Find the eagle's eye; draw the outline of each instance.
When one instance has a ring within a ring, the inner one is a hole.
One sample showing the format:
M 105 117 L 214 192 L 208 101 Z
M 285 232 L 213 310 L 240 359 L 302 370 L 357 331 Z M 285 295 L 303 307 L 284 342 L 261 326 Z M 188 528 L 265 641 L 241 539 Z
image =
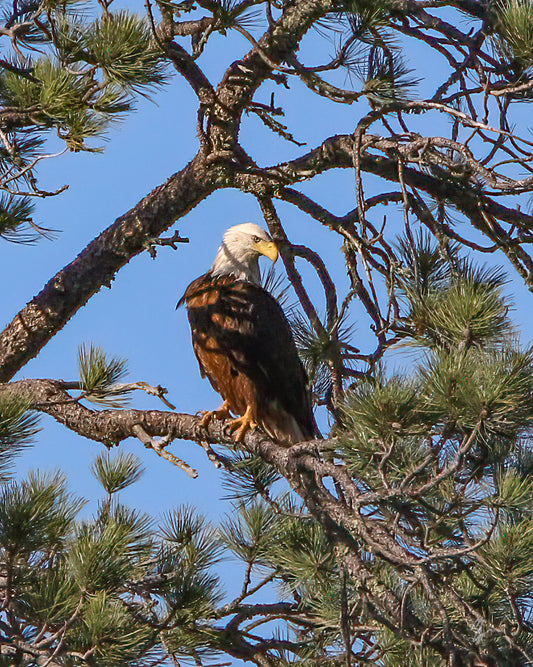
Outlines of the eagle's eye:
M 253 243 L 259 243 L 261 241 L 260 237 L 256 236 L 252 236 L 252 239 Z

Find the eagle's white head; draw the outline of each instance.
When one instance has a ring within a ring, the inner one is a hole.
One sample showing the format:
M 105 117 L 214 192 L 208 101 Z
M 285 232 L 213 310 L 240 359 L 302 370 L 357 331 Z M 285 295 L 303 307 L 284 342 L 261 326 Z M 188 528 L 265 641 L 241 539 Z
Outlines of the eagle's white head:
M 230 275 L 239 280 L 260 284 L 260 272 L 258 262 L 260 255 L 265 255 L 274 263 L 278 258 L 278 249 L 267 232 L 254 223 L 244 223 L 227 228 L 222 243 L 217 253 L 211 272 L 216 277 Z

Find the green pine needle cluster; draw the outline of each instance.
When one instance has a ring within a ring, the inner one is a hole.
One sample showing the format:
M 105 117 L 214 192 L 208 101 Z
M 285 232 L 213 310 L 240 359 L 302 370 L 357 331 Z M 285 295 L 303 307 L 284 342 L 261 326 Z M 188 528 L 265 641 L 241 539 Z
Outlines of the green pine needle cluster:
M 333 547 L 322 526 L 304 511 L 301 506 L 283 495 L 276 498 L 274 506 L 263 501 L 257 501 L 251 504 L 235 504 L 236 513 L 226 520 L 222 527 L 222 540 L 238 560 L 248 564 L 248 571 L 258 578 L 271 578 L 277 583 L 283 600 L 296 600 L 296 608 L 309 619 L 303 627 L 293 626 L 288 628 L 285 637 L 291 644 L 290 651 L 276 653 L 282 664 L 327 664 L 328 652 L 330 658 L 342 652 L 342 626 L 344 621 L 341 609 L 343 598 L 354 618 L 358 615 L 353 585 L 337 564 Z
M 24 446 L 31 442 L 35 434 L 39 431 L 38 425 L 38 416 L 29 410 L 29 403 L 23 398 L 14 393 L 5 391 L 0 394 L 0 451 L 11 447 L 15 448 Z
M 533 483 L 531 478 L 520 473 L 511 467 L 501 468 L 495 475 L 495 484 L 496 492 L 493 501 L 493 505 L 507 510 L 512 512 L 521 510 L 528 507 L 533 491 Z
M 38 239 L 40 234 L 31 227 L 33 222 L 32 218 L 34 210 L 34 205 L 28 197 L 16 197 L 12 195 L 0 195 L 0 237 L 6 240 L 17 243 L 31 243 Z
M 78 357 L 80 380 L 80 386 L 83 392 L 82 397 L 92 402 L 109 407 L 122 407 L 127 401 L 131 389 L 123 386 L 118 382 L 127 374 L 126 360 L 117 358 L 108 358 L 104 351 L 98 346 L 81 344 L 78 351 Z
M 253 29 L 261 25 L 260 11 L 254 8 L 250 8 L 250 4 L 241 0 L 215 0 L 213 3 L 213 13 L 217 20 L 217 29 L 224 33 L 225 30 L 238 26 L 247 30 Z
M 57 474 L 48 477 L 37 474 L 30 474 L 27 480 L 7 483 L 0 491 L 0 530 L 3 548 L 8 555 L 17 556 L 36 554 L 45 549 L 58 549 L 65 546 L 66 535 L 72 526 L 74 519 L 82 505 L 81 501 L 68 493 L 64 476 Z
M 107 82 L 111 82 L 129 89 L 141 91 L 162 84 L 165 79 L 163 62 L 161 58 L 162 54 L 153 37 L 147 21 L 125 10 L 121 10 L 115 13 L 110 13 L 95 21 L 86 32 L 82 41 L 78 43 L 78 53 L 69 57 L 72 61 L 76 59 L 85 60 L 85 50 L 89 55 L 88 61 L 96 62 L 101 69 Z
M 315 595 L 320 593 L 320 588 L 331 588 L 332 580 L 337 574 L 332 546 L 325 533 L 323 527 L 311 518 L 297 518 L 287 517 L 278 522 L 273 542 L 269 546 L 268 555 L 272 563 L 276 565 L 284 574 L 285 585 L 292 591 L 296 589 L 300 595 L 307 595 L 312 599 Z
M 338 435 L 346 459 L 372 487 L 379 479 L 379 469 L 372 464 L 387 453 L 387 470 L 391 480 L 398 482 L 425 459 L 428 465 L 418 470 L 419 479 L 430 479 L 439 460 L 432 457 L 436 438 L 445 437 L 449 440 L 450 457 L 465 439 L 472 438 L 472 453 L 478 449 L 485 466 L 506 459 L 522 435 L 526 436 L 532 424 L 530 402 L 533 395 L 533 355 L 531 349 L 522 350 L 511 345 L 502 349 L 472 347 L 466 350 L 462 347 L 431 349 L 411 375 L 387 377 L 383 371 L 377 370 L 373 376 L 360 382 L 348 393 L 342 410 L 345 430 Z
M 348 72 L 350 78 L 359 79 L 363 85 L 362 92 L 373 106 L 380 106 L 401 103 L 411 99 L 419 80 L 412 76 L 412 71 L 404 62 L 401 52 L 388 27 L 395 4 L 389 0 L 342 0 L 338 5 L 338 11 L 330 22 L 326 21 L 324 27 L 339 32 L 339 23 L 347 26 L 347 37 L 338 41 L 337 55 L 341 64 Z
M 387 25 L 393 3 L 389 0 L 345 0 L 341 5 L 341 10 L 348 20 L 351 29 L 354 35 L 360 40 L 373 42 L 371 35 L 373 31 L 377 31 Z
M 142 475 L 144 471 L 137 457 L 132 454 L 120 452 L 112 458 L 111 453 L 107 452 L 97 456 L 92 466 L 92 471 L 94 475 L 108 494 L 114 494 L 136 482 Z
M 298 310 L 294 309 L 289 312 L 291 328 L 300 357 L 308 375 L 311 392 L 315 400 L 322 401 L 327 400 L 331 392 L 331 365 L 336 363 L 336 359 L 340 358 L 343 349 L 350 344 L 354 331 L 353 325 L 348 322 L 347 315 L 330 324 L 324 322 L 322 331 L 318 332 Z
M 95 12 L 87 11 L 86 3 L 78 1 L 58 2 L 48 1 L 17 3 L 4 10 L 5 24 L 17 27 L 12 45 L 3 56 L 8 65 L 0 71 L 0 107 L 10 110 L 11 118 L 5 127 L 0 149 L 0 172 L 5 178 L 5 189 L 12 193 L 29 191 L 42 196 L 44 192 L 38 189 L 34 168 L 38 157 L 43 155 L 43 141 L 47 131 L 53 130 L 70 151 L 100 151 L 99 144 L 92 141 L 104 138 L 111 123 L 122 119 L 125 113 L 134 108 L 136 95 L 147 96 L 154 88 L 162 85 L 166 79 L 164 55 L 153 35 L 149 20 L 126 10 L 111 11 L 107 9 L 94 19 Z M 41 44 L 37 50 L 33 44 Z
M 385 51 L 379 48 L 371 48 L 365 62 L 358 69 L 358 74 L 363 83 L 363 91 L 369 101 L 374 105 L 380 106 L 388 104 L 405 102 L 411 98 L 419 80 L 412 76 L 412 70 L 406 66 L 400 55 L 388 49 Z
M 28 401 L 15 393 L 5 391 L 0 393 L 0 485 L 9 482 L 12 473 L 14 461 L 18 454 L 32 442 L 39 429 L 38 424 L 39 420 L 37 415 L 29 409 Z
M 520 432 L 529 429 L 533 416 L 527 403 L 533 393 L 533 352 L 531 348 L 524 350 L 508 348 L 503 350 L 486 350 L 472 349 L 468 353 L 446 352 L 434 355 L 420 371 L 421 381 L 419 385 L 424 421 L 432 420 L 436 423 L 448 421 L 463 429 L 473 429 L 477 424 L 482 424 L 483 433 L 513 438 Z
M 406 238 L 399 241 L 399 249 L 403 267 L 400 286 L 408 306 L 406 321 L 411 331 L 410 340 L 412 344 L 435 349 L 444 349 L 497 346 L 513 337 L 514 330 L 509 317 L 510 302 L 503 292 L 506 279 L 501 270 L 474 266 L 458 256 L 456 247 L 450 246 L 446 250 L 432 244 L 427 235 L 421 234 L 416 238 L 413 248 Z
M 225 545 L 236 557 L 249 564 L 267 563 L 267 555 L 275 532 L 276 522 L 276 513 L 272 508 L 260 501 L 256 501 L 250 504 L 237 505 L 238 511 L 235 517 L 229 517 L 223 525 L 222 530 L 222 538 Z
M 529 0 L 501 0 L 495 4 L 495 29 L 494 42 L 497 50 L 503 58 L 525 70 L 533 67 L 533 3 Z
M 279 472 L 270 464 L 264 461 L 261 457 L 241 452 L 232 453 L 230 472 L 225 473 L 223 484 L 227 492 L 226 499 L 235 500 L 248 504 L 261 497 L 265 498 L 270 495 L 273 484 L 281 479 Z
M 217 531 L 189 507 L 170 512 L 160 528 L 154 527 L 151 518 L 121 504 L 116 494 L 137 481 L 142 471 L 139 460 L 135 456 L 118 454 L 114 457 L 98 457 L 93 468 L 109 497 L 92 518 L 78 518 L 84 502 L 68 492 L 63 476 L 58 474 L 46 477 L 32 474 L 25 480 L 4 484 L 0 490 L 0 564 L 4 573 L 3 602 L 10 609 L 9 618 L 23 625 L 30 645 L 39 630 L 51 657 L 67 664 L 77 664 L 80 654 L 90 658 L 90 664 L 116 666 L 149 664 L 167 655 L 194 656 L 207 644 L 213 644 L 213 650 L 221 650 L 224 643 L 214 627 L 216 607 L 220 600 L 220 583 L 212 568 L 219 561 L 221 544 Z

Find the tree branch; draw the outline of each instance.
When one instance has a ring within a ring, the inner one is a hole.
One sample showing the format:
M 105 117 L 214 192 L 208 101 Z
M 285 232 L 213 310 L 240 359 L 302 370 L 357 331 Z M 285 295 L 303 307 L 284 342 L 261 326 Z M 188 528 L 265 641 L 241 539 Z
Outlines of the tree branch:
M 95 239 L 68 265 L 54 276 L 37 295 L 20 311 L 0 335 L 0 381 L 7 381 L 44 346 L 93 295 L 103 286 L 110 286 L 115 274 L 136 255 L 145 250 L 150 241 L 157 237 L 213 191 L 215 185 L 206 170 L 202 154 L 198 154 L 184 169 L 174 175 L 163 185 L 156 188 L 132 209 L 119 218 L 106 230 Z

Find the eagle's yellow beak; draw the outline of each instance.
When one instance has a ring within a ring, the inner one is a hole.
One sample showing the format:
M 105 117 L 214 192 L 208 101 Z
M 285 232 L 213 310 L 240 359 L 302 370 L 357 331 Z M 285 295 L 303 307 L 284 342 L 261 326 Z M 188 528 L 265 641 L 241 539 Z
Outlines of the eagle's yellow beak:
M 264 255 L 270 259 L 274 264 L 278 257 L 278 250 L 274 242 L 270 241 L 260 240 L 254 244 L 256 249 L 259 253 Z

